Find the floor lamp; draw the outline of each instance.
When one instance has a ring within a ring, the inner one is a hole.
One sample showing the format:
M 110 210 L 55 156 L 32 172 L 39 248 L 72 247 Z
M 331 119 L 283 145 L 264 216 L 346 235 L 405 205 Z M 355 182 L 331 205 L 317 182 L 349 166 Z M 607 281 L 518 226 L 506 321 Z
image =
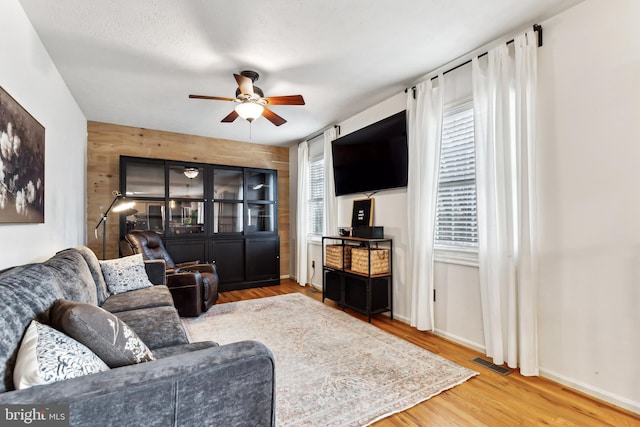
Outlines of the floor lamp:
M 102 259 L 104 260 L 106 256 L 106 240 L 107 218 L 110 211 L 117 212 L 126 210 L 131 208 L 135 203 L 131 201 L 128 202 L 124 200 L 126 198 L 118 191 L 114 191 L 111 193 L 115 196 L 112 202 L 106 211 L 102 215 L 100 220 L 95 227 L 94 231 L 96 239 L 98 239 L 98 229 L 102 223 L 103 226 L 102 231 Z

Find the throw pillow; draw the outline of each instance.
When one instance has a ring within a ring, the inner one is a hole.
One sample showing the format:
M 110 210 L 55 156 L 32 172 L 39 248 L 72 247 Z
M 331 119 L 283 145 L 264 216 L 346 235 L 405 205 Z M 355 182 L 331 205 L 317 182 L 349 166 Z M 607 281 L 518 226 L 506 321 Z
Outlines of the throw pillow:
M 48 384 L 85 375 L 106 371 L 110 368 L 96 355 L 84 345 L 56 330 L 48 326 L 33 320 L 27 329 L 19 348 L 13 375 L 15 389 L 23 389 L 38 385 Z
M 153 353 L 131 328 L 116 316 L 105 310 L 92 304 L 75 302 L 59 298 L 52 306 L 50 312 L 51 325 L 66 334 L 88 347 L 111 368 L 155 360 Z
M 146 271 L 142 254 L 138 254 L 125 257 L 99 261 L 108 289 L 113 294 L 117 294 L 152 286 L 154 285 L 149 281 Z

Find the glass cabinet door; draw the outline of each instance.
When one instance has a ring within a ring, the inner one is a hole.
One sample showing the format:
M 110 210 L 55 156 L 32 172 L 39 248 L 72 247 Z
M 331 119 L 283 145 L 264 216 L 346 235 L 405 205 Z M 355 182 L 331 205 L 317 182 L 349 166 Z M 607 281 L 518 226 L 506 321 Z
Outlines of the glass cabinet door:
M 244 231 L 243 218 L 243 174 L 242 170 L 234 169 L 215 169 L 213 175 L 214 201 L 214 218 L 213 231 L 215 234 L 220 233 L 241 233 Z
M 168 169 L 169 187 L 169 208 L 168 210 L 169 230 L 169 235 L 201 234 L 205 232 L 205 213 L 203 168 L 180 165 L 170 165 Z
M 243 175 L 241 170 L 215 169 L 213 178 L 214 198 L 216 200 L 243 200 Z
M 218 201 L 214 203 L 214 233 L 241 233 L 243 230 L 243 217 L 242 213 L 243 209 L 243 204 L 240 202 L 226 202 Z
M 121 215 L 125 216 L 126 230 L 127 233 L 134 230 L 149 230 L 157 232 L 161 234 L 164 232 L 164 202 L 156 201 L 150 201 L 136 200 L 134 205 L 130 210 L 122 212 Z
M 248 169 L 245 171 L 246 183 L 246 233 L 273 233 L 277 231 L 277 211 L 276 207 L 277 193 L 277 189 L 276 172 L 272 170 Z
M 160 164 L 155 164 L 140 162 L 127 162 L 125 172 L 126 181 L 125 196 L 136 198 L 140 197 L 165 198 L 165 182 L 164 165 Z
M 197 234 L 204 233 L 204 220 L 205 216 L 204 211 L 204 202 L 200 201 L 188 201 L 171 199 L 169 202 L 169 234 L 175 235 L 188 234 Z
M 162 163 L 129 160 L 125 163 L 123 173 L 124 183 L 123 192 L 126 198 L 136 202 L 131 209 L 120 213 L 120 217 L 123 218 L 126 232 L 137 230 L 150 230 L 160 233 L 164 232 L 165 169 Z
M 169 166 L 169 198 L 204 199 L 204 189 L 203 168 L 182 166 Z
M 275 227 L 274 208 L 275 204 L 268 204 L 248 203 L 247 222 L 247 232 L 275 232 Z
M 247 200 L 255 201 L 259 200 L 268 201 L 272 201 L 276 200 L 275 183 L 275 177 L 273 172 L 269 171 L 264 172 L 262 171 L 253 171 L 251 170 L 247 172 Z

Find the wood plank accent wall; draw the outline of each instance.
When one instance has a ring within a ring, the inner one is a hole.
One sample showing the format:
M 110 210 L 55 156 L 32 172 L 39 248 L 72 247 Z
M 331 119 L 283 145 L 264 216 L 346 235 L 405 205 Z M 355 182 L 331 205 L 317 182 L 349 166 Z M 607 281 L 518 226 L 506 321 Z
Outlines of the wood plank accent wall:
M 87 174 L 87 244 L 100 258 L 102 253 L 101 228 L 97 240 L 94 235 L 94 229 L 102 213 L 106 210 L 113 199 L 112 190 L 119 190 L 119 159 L 120 155 L 236 166 L 274 169 L 278 171 L 278 228 L 280 239 L 280 275 L 290 275 L 290 208 L 289 185 L 289 147 L 278 147 L 139 128 L 88 121 Z M 109 215 L 107 231 L 107 259 L 118 257 L 119 236 L 117 214 Z

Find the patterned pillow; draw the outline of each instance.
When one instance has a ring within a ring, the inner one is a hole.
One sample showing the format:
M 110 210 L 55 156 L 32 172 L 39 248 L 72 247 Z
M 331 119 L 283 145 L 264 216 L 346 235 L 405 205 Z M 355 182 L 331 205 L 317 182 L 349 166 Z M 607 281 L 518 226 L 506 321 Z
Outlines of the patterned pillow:
M 131 328 L 116 316 L 101 308 L 91 304 L 75 302 L 63 299 L 55 301 L 50 311 L 51 325 L 66 334 L 88 347 L 111 368 L 155 360 L 154 356 L 146 345 Z
M 108 260 L 100 260 L 100 265 L 109 291 L 113 294 L 117 294 L 152 286 L 154 285 L 149 281 L 146 271 L 142 254 L 136 254 L 136 255 Z
M 56 330 L 33 320 L 28 327 L 19 349 L 13 375 L 15 389 L 22 389 L 77 377 L 109 370 L 108 366 L 96 355 L 84 345 Z

